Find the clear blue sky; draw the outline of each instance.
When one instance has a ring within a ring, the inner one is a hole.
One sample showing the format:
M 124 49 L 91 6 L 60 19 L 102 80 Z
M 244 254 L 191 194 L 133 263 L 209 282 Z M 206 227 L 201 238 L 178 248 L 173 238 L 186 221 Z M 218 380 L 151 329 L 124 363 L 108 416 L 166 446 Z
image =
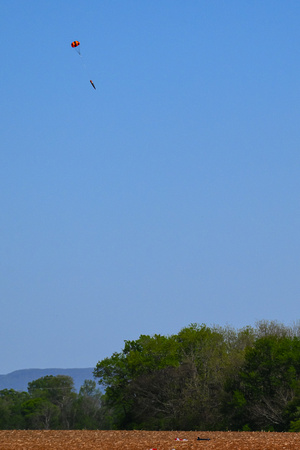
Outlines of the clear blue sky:
M 150 0 L 32 1 L 2 0 L 0 20 L 1 51 L 0 88 L 1 163 L 0 168 L 0 332 L 1 342 L 0 373 L 31 367 L 94 367 L 99 360 L 121 350 L 125 339 L 137 339 L 140 334 L 173 334 L 193 322 L 243 327 L 261 319 L 276 320 L 288 324 L 299 318 L 300 274 L 300 1 L 166 0 L 159 2 Z M 82 59 L 69 44 L 74 40 L 80 40 Z M 89 85 L 90 78 L 96 83 L 96 91 Z

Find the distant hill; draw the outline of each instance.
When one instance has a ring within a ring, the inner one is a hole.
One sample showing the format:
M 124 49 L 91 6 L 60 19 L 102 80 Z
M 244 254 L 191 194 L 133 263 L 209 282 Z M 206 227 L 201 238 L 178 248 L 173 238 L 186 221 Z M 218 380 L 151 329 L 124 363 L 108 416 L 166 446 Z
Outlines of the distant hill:
M 43 377 L 47 375 L 67 375 L 73 377 L 75 389 L 78 393 L 85 379 L 94 380 L 93 372 L 94 368 L 70 369 L 53 369 L 28 369 L 18 370 L 5 375 L 0 375 L 0 390 L 7 389 L 13 389 L 17 391 L 27 391 L 28 383 L 39 378 Z

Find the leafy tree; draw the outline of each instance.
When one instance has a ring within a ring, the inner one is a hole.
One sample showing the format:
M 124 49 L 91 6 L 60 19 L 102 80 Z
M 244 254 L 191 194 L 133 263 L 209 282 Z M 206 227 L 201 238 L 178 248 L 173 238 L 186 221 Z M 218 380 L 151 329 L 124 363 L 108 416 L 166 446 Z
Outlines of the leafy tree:
M 228 356 L 227 347 L 222 334 L 203 325 L 192 324 L 177 335 L 167 337 L 156 335 L 152 337 L 143 335 L 136 341 L 126 341 L 123 351 L 101 361 L 97 364 L 94 374 L 106 388 L 106 392 L 104 396 L 104 406 L 111 415 L 111 426 L 118 428 L 179 428 L 183 429 L 216 427 L 221 418 L 219 412 L 220 398 L 228 364 Z
M 131 382 L 130 387 L 134 401 L 132 412 L 133 427 L 138 428 L 154 430 L 169 429 L 185 429 L 184 423 L 187 418 L 184 414 L 186 410 L 186 403 L 190 400 L 184 395 L 184 391 L 191 373 L 188 364 L 183 364 L 177 367 L 169 366 L 159 370 L 146 374 L 141 375 Z
M 230 386 L 234 389 L 231 406 L 234 408 L 236 414 L 233 419 L 237 420 L 237 416 L 249 425 L 253 430 L 258 429 L 274 429 L 278 431 L 288 430 L 290 420 L 288 416 L 287 412 L 295 400 L 297 388 L 299 384 L 300 374 L 300 342 L 299 338 L 279 337 L 275 335 L 270 335 L 256 340 L 253 346 L 246 349 L 245 359 L 245 363 L 239 374 L 239 379 L 235 386 Z
M 75 403 L 76 414 L 75 423 L 75 427 L 79 429 L 95 429 L 99 428 L 102 424 L 103 419 L 101 407 L 102 405 L 101 399 L 102 395 L 101 391 L 97 387 L 95 380 L 85 380 L 83 384 L 80 389 L 79 394 Z
M 37 398 L 32 398 L 26 401 L 22 404 L 22 412 L 25 418 L 26 422 L 26 428 L 33 429 L 56 429 L 59 427 L 59 423 L 60 411 L 59 407 L 55 405 L 48 400 L 44 398 L 36 397 Z
M 186 382 L 180 394 L 182 401 L 179 403 L 180 407 L 180 418 L 179 427 L 183 429 L 189 429 L 193 428 L 202 429 L 213 429 L 218 428 L 221 421 L 220 407 L 223 388 L 229 363 L 227 347 L 224 337 L 219 330 L 209 328 L 204 325 L 191 324 L 191 326 L 183 329 L 178 333 L 177 340 L 180 344 L 180 348 L 181 364 L 185 366 L 186 376 L 185 375 Z
M 24 418 L 22 414 L 21 406 L 24 401 L 29 398 L 28 393 L 24 392 L 19 392 L 12 389 L 5 389 L 0 391 L 0 429 L 22 429 L 26 428 L 26 424 Z
M 114 353 L 111 358 L 106 358 L 98 363 L 94 371 L 94 376 L 99 378 L 99 382 L 107 389 L 103 398 L 103 405 L 108 417 L 108 421 L 107 426 L 114 428 L 125 428 L 132 427 L 134 422 L 134 409 L 136 405 L 137 396 L 131 388 L 133 381 L 169 366 L 179 366 L 178 353 L 178 344 L 174 338 L 157 335 L 151 337 L 147 335 L 141 335 L 139 339 L 135 341 L 125 341 L 125 345 L 122 353 Z
M 295 414 L 294 415 L 294 419 L 296 420 L 292 420 L 290 424 L 290 428 L 289 431 L 294 432 L 300 432 L 300 406 L 298 406 Z
M 68 376 L 62 375 L 55 376 L 49 375 L 38 379 L 28 383 L 28 392 L 32 398 L 40 398 L 51 403 L 55 406 L 59 408 L 60 414 L 59 420 L 60 428 L 69 429 L 73 427 L 74 423 L 74 417 L 73 404 L 76 398 L 76 394 L 74 388 L 74 383 L 72 378 Z

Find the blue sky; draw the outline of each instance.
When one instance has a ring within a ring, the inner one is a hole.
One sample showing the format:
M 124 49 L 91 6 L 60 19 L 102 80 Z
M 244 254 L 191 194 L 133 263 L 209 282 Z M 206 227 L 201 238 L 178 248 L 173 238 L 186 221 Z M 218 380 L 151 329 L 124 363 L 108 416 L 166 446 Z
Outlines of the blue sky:
M 94 367 L 99 360 L 121 350 L 125 339 L 137 339 L 140 334 L 173 334 L 193 322 L 243 327 L 261 319 L 274 320 L 289 324 L 298 319 L 300 288 L 300 176 L 300 3 L 296 1 L 168 0 L 157 2 L 147 0 L 73 1 L 53 2 L 2 0 L 0 26 L 1 45 L 0 98 L 1 161 L 0 168 L 0 329 L 1 343 L 0 373 L 31 367 Z M 69 44 L 74 40 L 80 40 L 82 59 Z M 96 83 L 96 91 L 89 85 L 90 78 Z

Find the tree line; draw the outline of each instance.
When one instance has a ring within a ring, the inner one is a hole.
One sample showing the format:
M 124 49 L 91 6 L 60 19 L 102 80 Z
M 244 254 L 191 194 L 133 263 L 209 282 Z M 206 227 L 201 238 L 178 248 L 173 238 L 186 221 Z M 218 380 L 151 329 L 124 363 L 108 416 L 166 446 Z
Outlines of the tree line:
M 29 383 L 27 392 L 18 392 L 11 390 L 0 390 L 0 429 L 135 429 L 158 430 L 237 430 L 300 431 L 300 324 L 288 326 L 274 322 L 260 321 L 253 327 L 246 327 L 239 330 L 227 327 L 192 324 L 172 336 L 154 335 L 141 335 L 137 340 L 125 341 L 123 350 L 98 362 L 94 370 L 94 375 L 102 387 L 102 392 L 98 389 L 95 380 L 86 380 L 78 393 L 74 392 L 73 378 L 65 376 L 47 376 Z
M 300 431 L 300 324 L 288 327 L 276 322 L 260 321 L 254 328 L 248 327 L 238 330 L 227 327 L 208 327 L 204 325 L 193 324 L 181 330 L 178 334 L 170 336 L 154 335 L 155 336 L 142 335 L 136 341 L 126 341 L 122 351 L 100 361 L 93 372 L 105 390 L 102 400 L 106 428 L 160 430 L 253 430 Z

